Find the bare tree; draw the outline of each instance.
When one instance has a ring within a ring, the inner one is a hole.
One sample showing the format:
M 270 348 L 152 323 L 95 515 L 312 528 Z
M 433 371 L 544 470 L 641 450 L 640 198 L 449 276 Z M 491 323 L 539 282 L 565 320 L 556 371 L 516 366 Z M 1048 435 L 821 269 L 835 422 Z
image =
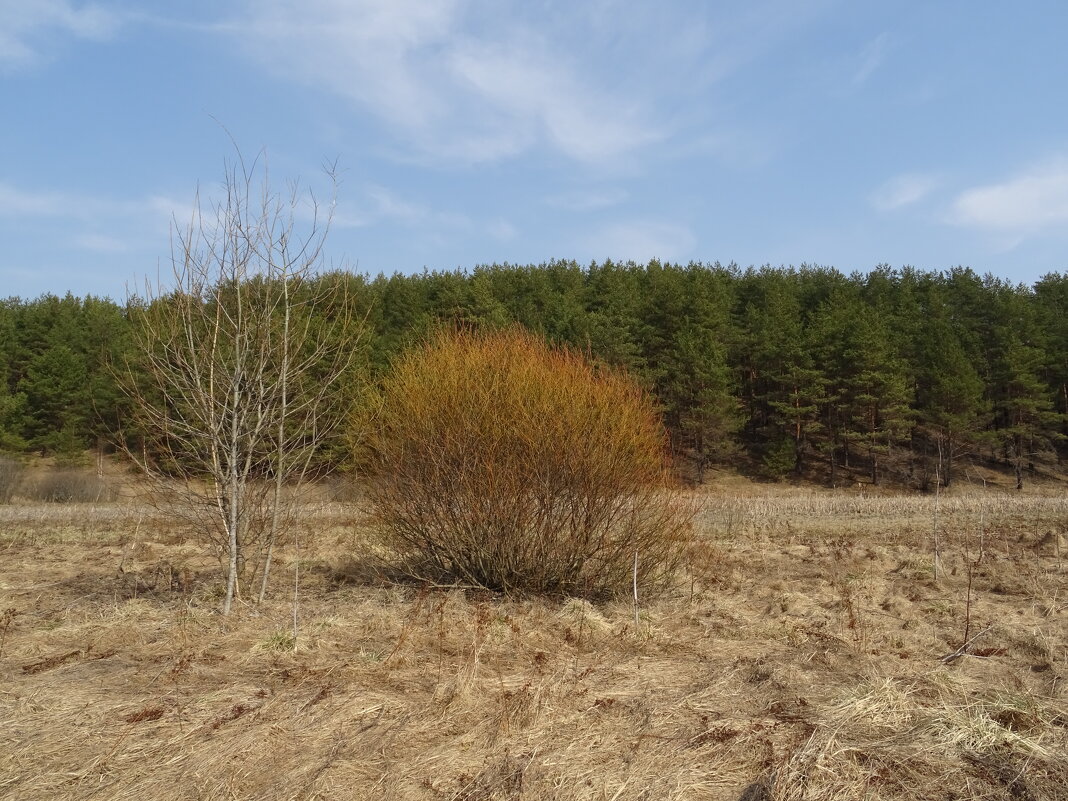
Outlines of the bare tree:
M 173 226 L 171 283 L 147 287 L 145 299 L 133 298 L 129 304 L 136 340 L 135 361 L 125 367 L 122 382 L 131 398 L 134 415 L 124 439 L 127 451 L 154 482 L 168 511 L 191 522 L 212 543 L 226 568 L 226 589 L 222 610 L 227 615 L 243 584 L 250 586 L 259 577 L 259 600 L 265 595 L 274 549 L 293 523 L 295 490 L 319 468 L 316 452 L 347 418 L 355 353 L 363 322 L 354 314 L 344 275 L 319 274 L 334 201 L 324 210 L 311 194 L 294 185 L 282 196 L 271 191 L 266 161 L 261 157 L 249 165 L 239 156 L 226 165 L 221 200 L 203 206 L 198 195 L 190 221 L 183 227 Z M 335 194 L 337 185 L 332 168 L 328 172 Z

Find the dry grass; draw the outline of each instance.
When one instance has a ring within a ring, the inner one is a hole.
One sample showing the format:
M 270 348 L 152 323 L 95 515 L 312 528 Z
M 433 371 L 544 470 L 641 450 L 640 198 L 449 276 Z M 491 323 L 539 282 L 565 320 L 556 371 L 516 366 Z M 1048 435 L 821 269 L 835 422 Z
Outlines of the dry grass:
M 336 503 L 310 509 L 299 555 L 303 579 L 298 636 L 293 640 L 288 598 L 296 556 L 283 553 L 272 597 L 263 607 L 243 606 L 229 620 L 214 613 L 222 583 L 213 561 L 179 529 L 163 529 L 133 506 L 1 508 L 0 530 L 0 798 L 33 799 L 521 799 L 737 799 L 748 786 L 749 799 L 1063 799 L 1068 781 L 1068 555 L 1048 547 L 1068 523 L 1063 499 L 1032 496 L 943 497 L 945 577 L 936 584 L 929 569 L 930 498 L 848 496 L 750 486 L 745 493 L 700 494 L 699 536 L 675 591 L 642 608 L 638 632 L 630 605 L 507 599 L 484 593 L 391 584 L 360 559 L 360 526 Z M 983 517 L 985 558 L 973 571 L 972 631 L 993 626 L 963 657 L 945 665 L 939 658 L 961 646 L 966 610 L 966 545 L 974 560 L 979 517 Z
M 20 461 L 0 454 L 0 504 L 6 504 L 10 502 L 18 490 L 23 479 L 24 468 Z
M 55 469 L 42 476 L 22 490 L 29 499 L 53 503 L 105 503 L 114 500 L 114 493 L 107 482 L 88 470 L 75 468 Z

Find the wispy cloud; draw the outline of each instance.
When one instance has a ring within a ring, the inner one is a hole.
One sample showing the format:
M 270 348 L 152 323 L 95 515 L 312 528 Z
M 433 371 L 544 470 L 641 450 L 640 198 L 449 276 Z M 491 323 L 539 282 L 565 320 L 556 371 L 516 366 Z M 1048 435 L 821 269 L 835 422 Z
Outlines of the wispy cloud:
M 109 39 L 120 26 L 123 19 L 116 12 L 96 3 L 75 3 L 68 0 L 0 0 L 0 70 L 10 70 L 34 65 L 45 58 L 53 38 L 65 36 L 98 41 Z
M 43 191 L 28 191 L 0 181 L 0 217 L 24 217 L 61 216 L 69 213 L 72 209 L 73 203 L 71 198 L 60 193 Z
M 149 197 L 145 203 L 145 207 L 156 215 L 173 221 L 176 225 L 186 225 L 189 221 L 198 219 L 201 213 L 206 211 L 202 208 L 198 209 L 194 202 L 189 200 L 181 200 L 164 195 L 154 195 Z
M 607 0 L 590 9 L 582 4 L 551 3 L 528 10 L 525 4 L 464 0 L 255 0 L 248 0 L 244 20 L 231 26 L 242 47 L 268 70 L 348 99 L 356 108 L 385 123 L 418 156 L 438 162 L 480 163 L 504 159 L 541 147 L 582 164 L 607 165 L 672 136 L 672 114 L 664 112 L 668 94 L 686 95 L 702 67 L 716 55 L 697 12 L 668 8 L 658 15 L 645 14 Z M 655 41 L 672 42 L 674 47 L 650 47 L 650 25 L 656 24 Z
M 1057 157 L 1035 166 L 1003 182 L 974 187 L 959 194 L 952 203 L 949 220 L 953 223 L 985 229 L 998 234 L 1027 235 L 1068 223 L 1068 157 Z
M 581 212 L 592 211 L 616 206 L 627 201 L 630 196 L 626 190 L 619 188 L 617 189 L 597 189 L 569 191 L 546 198 L 546 203 L 551 206 L 571 211 Z
M 380 219 L 384 218 L 409 222 L 418 222 L 429 216 L 430 212 L 425 206 L 406 200 L 390 189 L 376 184 L 371 184 L 366 187 L 365 192 L 373 207 L 373 214 Z
M 141 247 L 148 248 L 166 246 L 168 231 L 173 221 L 181 226 L 187 223 L 194 209 L 190 203 L 178 201 L 162 196 L 128 199 L 116 199 L 63 190 L 47 189 L 28 189 L 0 181 L 0 221 L 9 220 L 16 224 L 45 219 L 60 227 L 56 239 L 80 250 L 102 253 L 127 252 Z
M 143 205 L 140 201 L 122 201 L 63 190 L 27 188 L 0 181 L 0 218 L 23 219 L 49 217 L 88 220 L 114 215 L 128 214 L 141 210 Z
M 663 133 L 647 120 L 637 105 L 586 85 L 577 74 L 536 43 L 499 45 L 491 43 L 472 42 L 454 50 L 449 60 L 452 73 L 475 93 L 478 99 L 500 116 L 505 128 L 513 132 L 512 144 L 521 146 L 539 136 L 545 139 L 556 149 L 575 160 L 593 162 L 616 157 L 663 137 Z
M 399 228 L 409 232 L 411 238 L 443 244 L 450 242 L 456 235 L 477 232 L 501 241 L 510 241 L 519 231 L 508 221 L 499 217 L 481 219 L 456 210 L 437 208 L 422 202 L 410 200 L 398 191 L 375 183 L 369 183 L 356 188 L 338 201 L 333 218 L 333 227 L 341 229 L 357 229 L 373 227 Z
M 889 33 L 883 32 L 867 43 L 860 53 L 860 64 L 851 79 L 852 86 L 857 87 L 863 85 L 874 72 L 883 64 L 890 49 L 891 39 Z
M 100 253 L 120 253 L 129 251 L 131 247 L 128 241 L 117 237 L 96 233 L 88 233 L 76 237 L 73 242 L 79 249 Z
M 681 224 L 651 220 L 629 220 L 610 224 L 596 231 L 585 240 L 584 249 L 590 258 L 598 259 L 607 258 L 645 262 L 655 258 L 664 261 L 678 261 L 690 258 L 697 240 L 689 228 Z
M 358 188 L 356 192 L 357 197 L 343 197 L 339 199 L 334 215 L 333 222 L 335 226 L 343 228 L 361 228 L 384 222 L 390 222 L 415 225 L 425 222 L 435 217 L 434 212 L 426 206 L 406 199 L 393 190 L 378 184 L 370 183 Z
M 512 241 L 519 233 L 517 226 L 502 218 L 490 222 L 487 227 L 487 233 L 493 238 L 503 242 Z
M 885 212 L 894 210 L 917 203 L 926 197 L 940 185 L 940 177 L 929 173 L 905 173 L 889 180 L 879 187 L 869 198 L 870 202 L 877 210 Z

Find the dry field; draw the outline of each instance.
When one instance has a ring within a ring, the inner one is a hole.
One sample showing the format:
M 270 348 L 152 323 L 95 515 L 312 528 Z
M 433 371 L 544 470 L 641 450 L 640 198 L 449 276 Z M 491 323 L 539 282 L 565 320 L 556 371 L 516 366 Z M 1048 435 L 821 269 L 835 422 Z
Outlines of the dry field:
M 392 584 L 371 568 L 356 512 L 337 505 L 309 506 L 299 548 L 282 554 L 270 600 L 262 606 L 241 605 L 229 619 L 216 614 L 221 582 L 211 560 L 187 533 L 154 520 L 133 504 L 0 506 L 0 798 L 31 799 L 585 799 L 1068 799 L 1068 500 L 1060 494 L 954 491 L 940 500 L 942 573 L 932 577 L 932 497 L 833 493 L 733 483 L 698 494 L 697 541 L 674 593 L 641 605 L 638 631 L 631 603 L 502 599 L 483 592 Z M 292 639 L 292 587 L 299 566 L 298 638 Z

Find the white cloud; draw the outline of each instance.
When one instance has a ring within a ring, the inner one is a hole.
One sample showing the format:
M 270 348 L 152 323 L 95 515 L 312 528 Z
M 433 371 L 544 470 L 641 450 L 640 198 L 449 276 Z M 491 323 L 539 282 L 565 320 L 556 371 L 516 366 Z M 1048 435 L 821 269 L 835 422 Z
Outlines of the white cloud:
M 364 228 L 377 225 L 397 225 L 424 236 L 429 231 L 440 233 L 472 230 L 478 223 L 465 214 L 457 211 L 438 209 L 417 201 L 409 200 L 393 189 L 378 184 L 370 183 L 356 189 L 354 200 L 349 194 L 338 199 L 332 223 L 336 229 Z M 494 222 L 481 225 L 492 237 L 509 238 L 507 223 Z
M 631 260 L 641 263 L 655 258 L 664 261 L 681 261 L 689 258 L 696 244 L 695 237 L 690 229 L 681 224 L 648 220 L 632 220 L 610 224 L 597 231 L 585 241 L 585 249 L 590 257 L 596 259 L 610 258 L 621 260 Z
M 885 212 L 893 210 L 916 203 L 926 197 L 939 186 L 940 180 L 937 176 L 925 173 L 905 173 L 889 180 L 877 189 L 869 198 L 871 203 L 877 210 Z
M 148 210 L 157 218 L 167 220 L 169 224 L 185 227 L 192 221 L 198 220 L 203 209 L 198 208 L 195 201 L 180 200 L 162 195 L 154 195 L 149 197 L 143 205 Z
M 957 224 L 988 229 L 999 234 L 1023 235 L 1054 227 L 1064 226 L 1068 221 L 1068 158 L 1059 157 L 1048 161 L 1003 182 L 971 188 L 959 194 L 952 203 L 949 220 Z
M 0 70 L 30 66 L 43 60 L 44 40 L 57 34 L 98 41 L 108 39 L 120 26 L 121 20 L 118 14 L 95 3 L 76 4 L 67 0 L 0 0 Z
M 73 204 L 70 198 L 59 193 L 23 190 L 6 183 L 0 183 L 0 217 L 22 217 L 61 216 L 70 212 Z
M 56 220 L 68 233 L 73 244 L 80 249 L 108 253 L 124 252 L 133 248 L 133 241 L 166 243 L 171 224 L 187 225 L 195 209 L 192 204 L 158 196 L 127 200 L 102 197 L 61 190 L 46 190 L 26 189 L 0 181 L 0 218 L 18 222 L 44 218 Z M 101 230 L 121 232 L 121 236 L 100 234 Z
M 421 127 L 439 115 L 442 104 L 434 90 L 434 73 L 416 56 L 426 49 L 438 50 L 452 32 L 457 3 L 450 0 L 393 0 L 387 3 L 365 0 L 344 3 L 337 0 L 258 0 L 249 4 L 249 18 L 245 26 L 233 25 L 233 34 L 267 65 L 283 73 L 292 72 L 321 87 L 358 101 L 398 125 Z
M 76 246 L 84 250 L 101 253 L 122 253 L 130 250 L 130 245 L 124 240 L 112 236 L 94 233 L 77 236 L 74 241 Z
M 362 228 L 382 222 L 397 222 L 412 226 L 432 219 L 436 216 L 430 209 L 421 204 L 407 200 L 393 190 L 381 185 L 371 183 L 362 187 L 358 192 L 359 198 L 354 200 L 348 197 L 340 197 L 334 212 L 333 225 L 340 228 Z
M 52 217 L 87 220 L 136 212 L 141 208 L 142 203 L 118 201 L 66 191 L 27 189 L 0 181 L 0 217 L 19 219 L 42 217 Z
M 471 43 L 454 51 L 450 60 L 453 73 L 474 90 L 484 102 L 503 115 L 518 135 L 513 138 L 517 144 L 540 131 L 557 149 L 575 160 L 592 162 L 616 157 L 663 137 L 658 130 L 641 119 L 643 113 L 632 104 L 585 86 L 578 76 L 550 53 L 512 43 L 505 45 Z
M 541 148 L 579 164 L 604 169 L 634 168 L 656 143 L 671 141 L 673 152 L 687 145 L 686 140 L 723 124 L 706 90 L 760 57 L 832 6 L 835 0 L 756 0 L 737 8 L 722 4 L 637 4 L 623 0 L 540 0 L 534 4 L 517 0 L 239 0 L 241 12 L 211 29 L 231 39 L 234 45 L 275 75 L 345 99 L 355 109 L 389 128 L 396 158 L 426 164 L 466 165 L 499 161 Z
M 649 49 L 647 37 L 611 21 L 625 15 L 623 8 L 592 15 L 582 8 L 562 4 L 534 13 L 522 5 L 505 7 L 482 0 L 261 0 L 247 3 L 247 19 L 229 27 L 242 46 L 266 68 L 343 97 L 393 128 L 421 158 L 467 163 L 487 162 L 514 156 L 541 145 L 581 163 L 610 163 L 669 135 L 655 109 L 664 90 L 650 74 L 661 68 L 675 71 L 667 86 L 681 86 L 689 73 L 674 61 L 679 55 Z M 610 33 L 634 45 L 622 53 L 603 52 L 611 41 Z M 684 45 L 690 63 L 699 57 L 697 44 Z M 679 23 L 674 39 L 687 42 L 686 29 Z
M 366 194 L 373 204 L 375 216 L 381 218 L 400 220 L 408 222 L 417 222 L 427 217 L 429 212 L 425 207 L 405 200 L 391 190 L 379 185 L 371 184 L 366 189 Z
M 627 201 L 631 195 L 624 189 L 606 189 L 604 190 L 581 190 L 568 192 L 552 196 L 545 200 L 549 205 L 571 211 L 582 212 L 593 211 L 619 205 Z
M 490 236 L 500 241 L 504 242 L 512 240 L 518 235 L 518 230 L 514 224 L 504 219 L 499 219 L 492 222 L 488 225 L 487 231 Z
M 855 88 L 863 85 L 867 80 L 884 62 L 888 52 L 891 40 L 888 33 L 883 32 L 865 45 L 860 54 L 861 63 L 851 79 L 851 83 Z

